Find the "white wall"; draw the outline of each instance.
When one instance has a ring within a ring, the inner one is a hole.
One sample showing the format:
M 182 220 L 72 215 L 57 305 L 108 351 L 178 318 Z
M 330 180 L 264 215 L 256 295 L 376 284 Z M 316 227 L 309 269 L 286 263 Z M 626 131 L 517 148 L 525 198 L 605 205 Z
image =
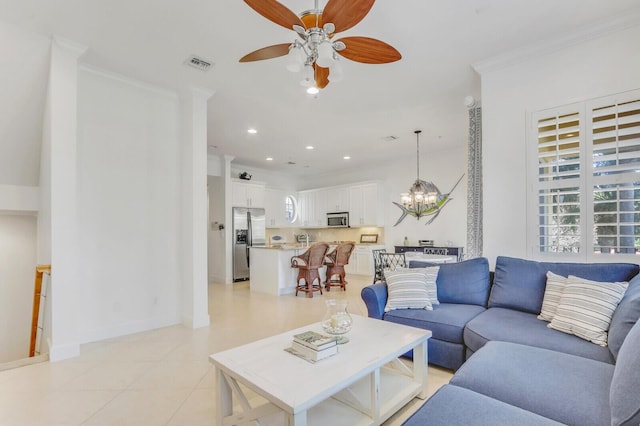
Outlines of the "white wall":
M 526 119 L 531 112 L 630 90 L 640 88 L 640 50 L 637 45 L 640 38 L 640 26 L 628 29 L 560 49 L 547 49 L 551 53 L 534 55 L 517 63 L 496 69 L 482 70 L 484 206 L 484 254 L 494 263 L 496 255 L 506 255 L 520 257 L 535 257 L 534 251 L 526 246 L 526 198 L 528 193 L 526 182 Z
M 39 188 L 36 186 L 6 185 L 0 184 L 0 212 L 26 212 L 37 213 L 39 208 L 40 198 Z
M 0 311 L 1 315 L 0 326 L 0 363 L 6 362 L 28 357 L 29 353 L 32 308 L 36 259 L 36 217 L 29 215 L 16 215 L 0 214 Z
M 180 236 L 181 229 L 180 194 L 181 177 L 180 104 L 176 94 L 84 67 L 79 71 L 78 96 L 78 251 L 78 278 L 83 284 L 76 303 L 80 308 L 80 335 L 83 342 L 97 340 L 163 326 L 180 322 L 181 293 Z

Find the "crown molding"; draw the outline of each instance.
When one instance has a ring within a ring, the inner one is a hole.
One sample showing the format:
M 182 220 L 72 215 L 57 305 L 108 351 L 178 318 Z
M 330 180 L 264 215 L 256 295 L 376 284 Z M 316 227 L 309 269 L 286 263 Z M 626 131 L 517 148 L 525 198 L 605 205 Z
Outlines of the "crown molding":
M 537 56 L 540 56 L 554 52 L 601 37 L 633 27 L 640 26 L 640 12 L 630 13 L 596 25 L 586 26 L 576 31 L 527 45 L 505 53 L 489 58 L 471 64 L 472 68 L 481 75 L 490 72 L 523 62 Z
M 178 99 L 178 95 L 175 91 L 161 87 L 130 77 L 86 63 L 80 63 L 79 68 L 84 71 L 98 76 L 116 81 L 138 88 L 153 92 L 171 99 Z
M 83 55 L 88 49 L 88 47 L 84 45 L 57 35 L 53 35 L 53 40 L 56 44 L 67 51 L 71 53 L 77 58 Z

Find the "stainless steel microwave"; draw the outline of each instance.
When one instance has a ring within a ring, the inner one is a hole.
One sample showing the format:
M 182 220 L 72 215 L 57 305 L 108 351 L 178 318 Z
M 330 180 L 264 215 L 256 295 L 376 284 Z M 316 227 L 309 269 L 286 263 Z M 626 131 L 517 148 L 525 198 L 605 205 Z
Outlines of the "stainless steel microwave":
M 333 228 L 334 227 L 349 227 L 349 212 L 336 212 L 334 213 L 327 213 L 327 227 Z

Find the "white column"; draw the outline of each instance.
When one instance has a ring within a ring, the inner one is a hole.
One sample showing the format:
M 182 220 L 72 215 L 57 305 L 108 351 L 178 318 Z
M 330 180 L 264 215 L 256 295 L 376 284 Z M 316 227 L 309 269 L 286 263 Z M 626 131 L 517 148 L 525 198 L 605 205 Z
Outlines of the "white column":
M 77 81 L 78 60 L 87 48 L 59 38 L 53 38 L 48 93 L 44 127 L 47 140 L 44 144 L 50 158 L 49 171 L 49 182 L 50 193 L 47 201 L 50 215 L 50 257 L 52 268 L 51 293 L 51 316 L 52 323 L 50 357 L 52 361 L 73 357 L 79 355 L 78 316 L 80 285 L 77 278 L 77 202 L 76 185 L 77 175 L 76 162 L 77 140 Z
M 182 320 L 185 325 L 194 328 L 208 326 L 210 322 L 208 310 L 207 217 L 208 208 L 207 189 L 207 102 L 214 92 L 200 88 L 191 87 L 183 97 L 182 104 L 183 143 L 182 172 L 182 221 L 183 227 L 182 250 L 183 271 L 182 296 Z

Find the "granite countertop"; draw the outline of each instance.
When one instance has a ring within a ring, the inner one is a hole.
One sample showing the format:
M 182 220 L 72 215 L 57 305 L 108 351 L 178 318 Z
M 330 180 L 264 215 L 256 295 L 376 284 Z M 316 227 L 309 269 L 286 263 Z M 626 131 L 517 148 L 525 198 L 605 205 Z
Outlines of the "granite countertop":
M 285 243 L 281 244 L 277 244 L 269 246 L 252 246 L 252 248 L 264 249 L 275 250 L 294 250 L 305 249 L 308 247 L 304 245 L 306 244 L 290 243 Z
M 297 250 L 306 249 L 309 247 L 304 243 L 277 243 L 272 245 L 262 246 L 255 246 L 251 248 L 265 249 L 274 250 Z M 359 246 L 382 245 L 381 243 L 375 243 L 377 244 L 369 243 L 357 243 L 354 245 Z M 331 247 L 334 247 L 343 241 L 330 241 L 326 243 Z M 310 243 L 313 244 L 314 242 Z

